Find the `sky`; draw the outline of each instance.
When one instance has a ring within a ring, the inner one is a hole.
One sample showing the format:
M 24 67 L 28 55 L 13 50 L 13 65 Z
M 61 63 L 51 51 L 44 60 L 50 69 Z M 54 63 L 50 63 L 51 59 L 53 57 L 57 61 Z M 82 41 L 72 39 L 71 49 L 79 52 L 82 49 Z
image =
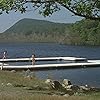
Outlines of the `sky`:
M 39 14 L 38 10 L 27 11 L 26 13 L 22 14 L 19 12 L 10 11 L 9 14 L 4 13 L 0 15 L 0 33 L 4 32 L 6 30 L 15 24 L 15 23 L 24 18 L 29 18 L 33 19 L 46 20 L 54 22 L 63 23 L 75 23 L 77 21 L 81 20 L 82 18 L 78 16 L 76 16 L 64 8 L 61 8 L 61 10 L 57 12 L 55 12 L 52 16 L 48 17 L 43 17 L 43 16 Z

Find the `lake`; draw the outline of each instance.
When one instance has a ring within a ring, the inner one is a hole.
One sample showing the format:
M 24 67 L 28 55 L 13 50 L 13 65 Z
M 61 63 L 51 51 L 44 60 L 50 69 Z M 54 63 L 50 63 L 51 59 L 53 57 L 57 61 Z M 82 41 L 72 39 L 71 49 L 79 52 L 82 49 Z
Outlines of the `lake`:
M 31 57 L 32 54 L 35 54 L 36 57 L 40 57 L 57 56 L 69 56 L 84 57 L 90 59 L 100 59 L 100 47 L 98 46 L 71 46 L 59 44 L 47 43 L 3 43 L 1 44 L 0 45 L 0 55 L 2 58 L 2 52 L 6 50 L 8 54 L 7 56 L 8 58 L 25 57 Z M 77 84 L 82 85 L 89 84 L 87 85 L 93 86 L 100 87 L 100 68 L 83 68 L 79 69 L 68 69 L 52 70 L 38 71 L 34 71 L 35 74 L 38 78 L 45 79 L 49 77 L 51 77 L 53 79 L 62 80 L 66 78 L 71 80 L 73 84 Z

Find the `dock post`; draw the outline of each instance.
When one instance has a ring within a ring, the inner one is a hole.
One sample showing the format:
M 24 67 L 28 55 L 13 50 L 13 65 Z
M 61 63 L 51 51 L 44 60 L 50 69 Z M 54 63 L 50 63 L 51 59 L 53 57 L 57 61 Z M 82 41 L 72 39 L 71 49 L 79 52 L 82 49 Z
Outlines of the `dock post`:
M 3 69 L 4 63 L 2 63 L 1 68 L 2 71 Z

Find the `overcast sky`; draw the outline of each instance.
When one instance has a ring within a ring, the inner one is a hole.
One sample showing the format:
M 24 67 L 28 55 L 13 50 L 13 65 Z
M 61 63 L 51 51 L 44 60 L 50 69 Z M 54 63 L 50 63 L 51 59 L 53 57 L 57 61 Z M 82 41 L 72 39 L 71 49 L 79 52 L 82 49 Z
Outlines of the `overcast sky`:
M 46 17 L 46 18 L 39 14 L 38 11 L 33 10 L 31 11 L 25 12 L 27 13 L 22 14 L 18 12 L 11 12 L 8 14 L 4 13 L 1 15 L 0 16 L 0 32 L 4 32 L 5 30 L 9 28 L 13 25 L 20 20 L 24 18 L 28 18 L 35 19 L 46 20 L 54 22 L 67 23 L 73 23 L 82 19 L 82 18 L 77 16 L 73 16 L 73 14 L 65 9 L 63 8 L 58 12 L 54 13 L 52 16 L 48 17 Z

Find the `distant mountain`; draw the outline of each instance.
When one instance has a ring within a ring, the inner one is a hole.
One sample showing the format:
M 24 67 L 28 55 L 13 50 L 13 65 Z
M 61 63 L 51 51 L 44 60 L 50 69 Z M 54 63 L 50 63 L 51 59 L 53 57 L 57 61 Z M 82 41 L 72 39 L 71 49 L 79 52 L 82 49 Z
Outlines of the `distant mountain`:
M 47 33 L 45 34 L 49 33 L 53 34 L 51 33 L 64 33 L 65 32 L 65 28 L 67 24 L 57 23 L 46 21 L 42 20 L 30 19 L 24 18 L 26 19 L 23 19 L 19 21 L 11 27 L 4 32 L 5 33 L 11 33 L 9 34 L 15 33 L 19 34 L 19 33 L 23 34 L 27 34 L 28 36 L 28 34 L 37 33 Z
M 0 42 L 55 42 L 57 43 L 61 41 L 59 40 L 63 40 L 64 37 L 66 32 L 67 32 L 67 28 L 69 31 L 69 28 L 70 24 L 59 23 L 49 22 L 51 21 L 38 20 L 34 19 L 30 19 L 24 18 L 26 19 L 23 19 L 19 21 L 11 27 L 4 32 L 5 33 L 0 34 Z

